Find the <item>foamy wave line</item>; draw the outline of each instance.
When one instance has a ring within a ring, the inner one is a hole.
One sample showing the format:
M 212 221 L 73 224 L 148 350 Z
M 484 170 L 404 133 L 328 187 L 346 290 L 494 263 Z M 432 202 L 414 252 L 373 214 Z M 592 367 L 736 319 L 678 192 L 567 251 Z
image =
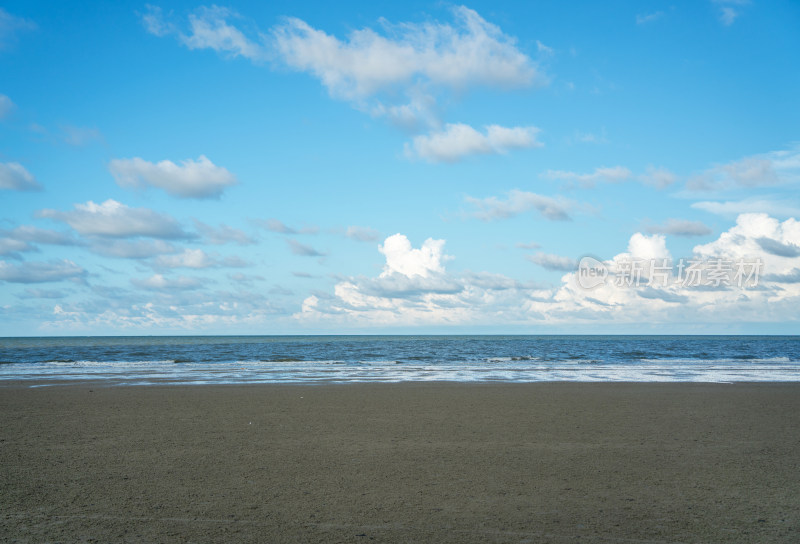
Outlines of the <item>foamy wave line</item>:
M 724 358 L 714 359 L 692 358 L 646 358 L 640 359 L 641 362 L 648 363 L 667 364 L 694 363 L 717 364 L 730 364 L 755 363 L 759 364 L 770 363 L 783 363 L 800 364 L 800 361 L 794 361 L 787 357 L 774 357 L 770 358 Z

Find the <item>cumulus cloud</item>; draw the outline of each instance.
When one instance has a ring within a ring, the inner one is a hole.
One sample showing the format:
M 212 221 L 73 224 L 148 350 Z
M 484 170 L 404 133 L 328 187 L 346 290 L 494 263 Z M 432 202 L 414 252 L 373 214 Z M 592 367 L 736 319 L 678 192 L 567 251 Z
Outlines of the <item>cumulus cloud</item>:
M 540 252 L 527 257 L 530 261 L 546 269 L 556 271 L 566 271 L 575 270 L 578 264 L 576 260 L 571 258 L 557 255 Z
M 196 161 L 191 159 L 183 160 L 180 165 L 168 160 L 163 160 L 157 163 L 149 162 L 137 157 L 130 159 L 113 159 L 109 164 L 109 169 L 119 185 L 126 188 L 145 188 L 149 186 L 159 188 L 174 196 L 185 198 L 219 198 L 225 189 L 237 183 L 236 177 L 226 169 L 215 165 L 205 156 L 201 155 Z
M 391 252 L 383 251 L 387 261 L 383 272 L 376 278 L 350 277 L 338 281 L 331 294 L 317 293 L 306 298 L 295 318 L 310 323 L 357 324 L 361 326 L 421 325 L 552 324 L 642 323 L 682 325 L 697 323 L 723 323 L 748 321 L 779 322 L 797 319 L 796 308 L 800 300 L 800 256 L 795 250 L 800 239 L 800 223 L 795 218 L 781 222 L 764 214 L 746 214 L 739 217 L 735 226 L 710 243 L 696 246 L 689 259 L 704 263 L 701 269 L 705 279 L 712 280 L 720 265 L 735 259 L 747 259 L 749 263 L 762 262 L 761 275 L 741 285 L 734 282 L 707 286 L 688 283 L 670 252 L 665 235 L 633 233 L 625 251 L 597 264 L 608 269 L 606 281 L 588 288 L 578 281 L 578 270 L 574 268 L 563 275 L 559 285 L 552 287 L 524 284 L 501 275 L 482 273 L 453 274 L 445 270 L 442 258 L 443 240 L 415 250 L 402 235 L 396 235 L 397 254 L 409 257 L 415 266 L 406 269 L 390 263 Z M 625 275 L 632 262 L 665 264 L 666 268 L 643 268 L 640 283 L 625 284 Z M 542 256 L 541 262 L 558 261 Z
M 670 218 L 663 225 L 654 225 L 648 226 L 646 230 L 652 234 L 666 234 L 685 237 L 700 236 L 711 234 L 712 230 L 700 221 L 694 221 Z
M 75 204 L 73 210 L 65 212 L 51 209 L 45 209 L 38 212 L 37 217 L 49 218 L 66 223 L 80 234 L 84 235 L 114 238 L 145 237 L 164 239 L 185 239 L 195 237 L 182 229 L 178 223 L 171 217 L 146 208 L 131 208 L 110 198 L 101 204 L 97 204 L 92 201 L 82 204 Z
M 800 182 L 800 145 L 795 145 L 787 149 L 745 157 L 728 163 L 718 164 L 689 178 L 686 185 L 687 189 L 691 191 L 719 191 L 737 188 L 753 188 L 769 186 L 795 184 Z
M 42 189 L 41 185 L 37 182 L 33 175 L 24 168 L 21 164 L 14 162 L 8 163 L 0 163 L 0 190 L 33 191 L 38 191 Z
M 508 193 L 508 198 L 504 200 L 494 197 L 479 199 L 468 196 L 464 199 L 476 208 L 470 215 L 484 221 L 490 221 L 502 219 L 507 219 L 534 209 L 545 218 L 551 220 L 572 220 L 568 212 L 573 206 L 572 202 L 559 197 L 555 198 L 518 190 L 513 190 Z
M 5 261 L 0 261 L 0 280 L 12 283 L 35 283 L 56 282 L 66 280 L 82 280 L 87 274 L 86 270 L 69 260 L 53 260 L 48 262 L 25 262 L 17 264 L 12 264 Z
M 544 145 L 536 140 L 536 135 L 540 130 L 535 127 L 504 127 L 496 125 L 487 126 L 484 133 L 480 132 L 469 125 L 459 123 L 446 125 L 443 130 L 415 136 L 410 144 L 406 144 L 405 153 L 410 158 L 418 157 L 431 162 L 455 162 L 469 155 L 480 154 L 504 154 L 513 149 L 540 147 Z
M 760 237 L 755 240 L 761 248 L 768 253 L 776 256 L 793 258 L 800 256 L 800 240 L 796 240 L 791 242 L 783 242 L 767 237 Z
M 427 239 L 419 249 L 413 248 L 407 237 L 399 233 L 388 237 L 378 249 L 386 257 L 386 264 L 380 277 L 386 277 L 396 273 L 406 277 L 428 277 L 432 274 L 444 272 L 443 262 L 447 257 L 443 254 L 444 240 Z

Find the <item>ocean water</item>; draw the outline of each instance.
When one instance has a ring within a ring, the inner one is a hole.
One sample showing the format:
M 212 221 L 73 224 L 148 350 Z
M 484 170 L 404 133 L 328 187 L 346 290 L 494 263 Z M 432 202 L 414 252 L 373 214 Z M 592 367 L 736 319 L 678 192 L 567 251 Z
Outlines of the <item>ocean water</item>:
M 241 336 L 178 336 L 174 337 L 90 337 L 0 338 L 0 382 L 27 381 L 48 385 L 89 379 L 111 385 L 178 384 L 308 383 L 396 382 L 411 381 L 506 382 L 572 381 L 687 382 L 800 381 L 800 337 L 796 336 Z

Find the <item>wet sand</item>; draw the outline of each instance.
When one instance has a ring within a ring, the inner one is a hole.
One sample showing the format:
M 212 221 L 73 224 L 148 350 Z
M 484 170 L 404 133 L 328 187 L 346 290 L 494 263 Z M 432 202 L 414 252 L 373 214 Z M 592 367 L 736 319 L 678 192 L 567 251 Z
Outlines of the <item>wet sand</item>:
M 4 542 L 737 542 L 800 542 L 800 384 L 427 384 L 292 386 L 285 385 L 108 387 L 87 383 L 54 387 L 0 386 L 0 539 Z

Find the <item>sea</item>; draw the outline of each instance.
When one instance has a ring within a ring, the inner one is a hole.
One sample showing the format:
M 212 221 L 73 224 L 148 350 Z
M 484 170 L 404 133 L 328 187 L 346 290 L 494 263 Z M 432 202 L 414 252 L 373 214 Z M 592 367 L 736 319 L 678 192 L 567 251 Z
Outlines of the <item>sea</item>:
M 574 335 L 476 336 L 181 336 L 0 338 L 0 383 L 23 382 L 34 388 L 87 381 L 114 386 L 138 385 L 203 384 L 410 382 L 770 382 L 800 381 L 800 336 L 589 336 Z

